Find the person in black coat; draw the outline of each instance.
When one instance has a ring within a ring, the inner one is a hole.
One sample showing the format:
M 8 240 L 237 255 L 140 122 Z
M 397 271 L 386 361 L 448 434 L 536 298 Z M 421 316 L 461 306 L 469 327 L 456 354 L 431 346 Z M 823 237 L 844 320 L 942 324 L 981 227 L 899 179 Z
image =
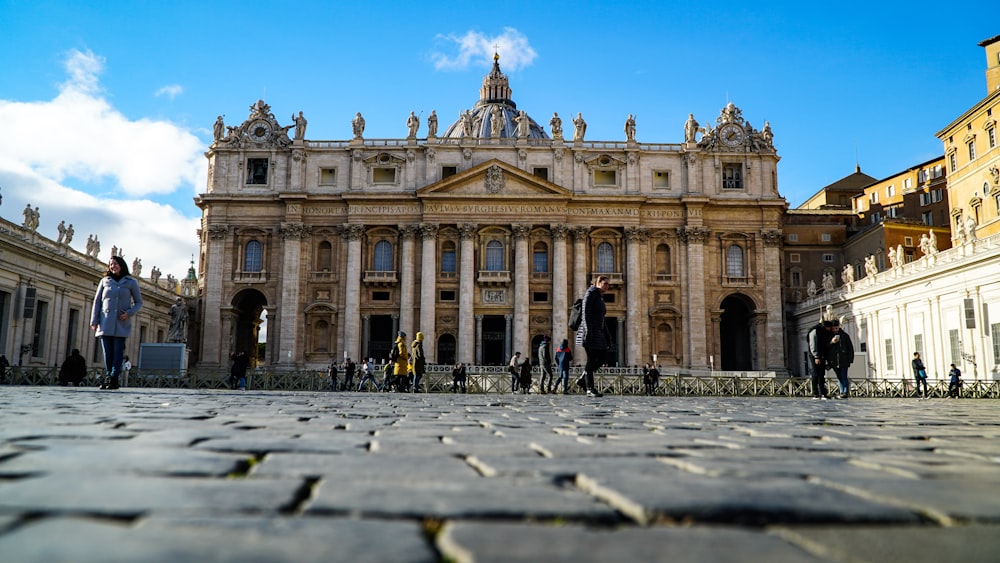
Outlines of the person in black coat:
M 529 357 L 525 357 L 519 366 L 519 386 L 522 394 L 527 394 L 530 390 L 532 378 L 532 364 Z
M 605 362 L 607 353 L 610 348 L 610 335 L 605 325 L 606 307 L 602 294 L 608 290 L 610 283 L 608 276 L 601 275 L 596 279 L 594 285 L 589 287 L 583 299 L 583 314 L 581 324 L 577 331 L 575 339 L 577 346 L 582 346 L 586 350 L 587 360 L 584 371 L 584 383 L 587 395 L 591 397 L 599 397 L 603 395 L 595 389 L 594 376 L 596 372 Z
M 81 355 L 79 349 L 73 349 L 70 356 L 66 358 L 61 367 L 59 373 L 59 384 L 64 387 L 73 384 L 79 387 L 86 375 L 87 368 L 85 359 Z

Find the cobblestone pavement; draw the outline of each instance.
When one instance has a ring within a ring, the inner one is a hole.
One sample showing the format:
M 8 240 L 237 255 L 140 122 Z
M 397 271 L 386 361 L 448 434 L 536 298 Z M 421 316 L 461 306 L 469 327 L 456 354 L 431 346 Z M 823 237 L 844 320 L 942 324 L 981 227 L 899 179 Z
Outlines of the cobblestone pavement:
M 106 392 L 85 388 L 0 386 L 0 558 L 4 561 L 240 561 L 704 561 L 1000 561 L 1000 422 L 997 401 L 888 399 L 816 401 L 810 399 L 609 397 L 590 399 L 580 396 L 244 392 L 147 389 Z

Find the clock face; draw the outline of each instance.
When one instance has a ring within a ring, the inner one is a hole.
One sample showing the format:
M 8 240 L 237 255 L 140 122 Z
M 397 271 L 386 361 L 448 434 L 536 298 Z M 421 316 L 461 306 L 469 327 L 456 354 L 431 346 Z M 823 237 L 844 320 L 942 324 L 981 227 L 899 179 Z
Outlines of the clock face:
M 719 136 L 723 143 L 731 147 L 740 145 L 743 141 L 744 135 L 743 129 L 739 126 L 735 124 L 726 124 L 719 131 Z
M 271 130 L 270 124 L 266 121 L 261 120 L 257 120 L 250 123 L 247 130 L 252 140 L 259 142 L 265 141 L 270 136 Z

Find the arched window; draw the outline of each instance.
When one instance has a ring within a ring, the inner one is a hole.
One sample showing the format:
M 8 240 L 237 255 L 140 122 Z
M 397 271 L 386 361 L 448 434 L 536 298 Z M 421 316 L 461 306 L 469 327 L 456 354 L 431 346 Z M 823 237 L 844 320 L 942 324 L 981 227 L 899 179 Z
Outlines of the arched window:
M 614 250 L 611 244 L 607 242 L 601 242 L 597 248 L 597 271 L 601 273 L 611 273 L 616 271 L 615 269 Z
M 658 275 L 662 275 L 669 276 L 671 273 L 671 256 L 670 247 L 666 244 L 660 244 L 656 246 L 655 255 L 655 273 Z
M 317 248 L 317 271 L 330 271 L 332 268 L 332 246 L 330 242 L 326 241 L 321 241 Z
M 450 241 L 446 241 L 442 243 L 441 260 L 441 273 L 456 273 L 456 246 L 454 242 Z
M 547 245 L 541 241 L 534 244 L 533 253 L 533 273 L 548 273 L 548 258 Z
M 262 268 L 262 243 L 257 240 L 252 240 L 246 243 L 244 261 L 244 272 L 261 272 Z
M 726 259 L 728 277 L 745 277 L 744 255 L 742 247 L 736 244 L 732 244 L 727 248 Z
M 374 271 L 386 272 L 393 271 L 393 250 L 392 245 L 390 242 L 383 240 L 375 244 L 374 251 Z
M 504 271 L 504 251 L 503 244 L 499 241 L 494 240 L 487 243 L 486 247 L 485 264 L 485 271 Z

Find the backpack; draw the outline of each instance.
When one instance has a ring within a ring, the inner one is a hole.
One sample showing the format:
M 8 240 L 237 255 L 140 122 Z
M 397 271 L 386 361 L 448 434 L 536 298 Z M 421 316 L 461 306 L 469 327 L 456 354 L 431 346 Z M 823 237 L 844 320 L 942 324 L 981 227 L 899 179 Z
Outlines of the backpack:
M 569 328 L 574 331 L 578 330 L 582 322 L 583 304 L 583 298 L 579 298 L 573 302 L 569 318 Z

